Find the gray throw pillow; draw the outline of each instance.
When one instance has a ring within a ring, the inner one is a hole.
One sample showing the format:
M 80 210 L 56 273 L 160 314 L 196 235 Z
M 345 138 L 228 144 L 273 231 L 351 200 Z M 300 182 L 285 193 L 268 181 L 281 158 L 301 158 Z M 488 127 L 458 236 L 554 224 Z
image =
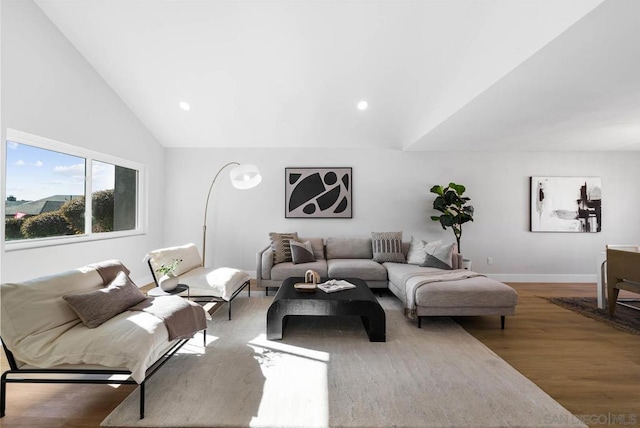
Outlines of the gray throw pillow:
M 453 268 L 452 267 L 434 256 L 426 253 L 426 257 L 424 261 L 420 266 L 423 267 L 431 267 L 446 270 L 450 270 Z
M 146 299 L 146 297 L 124 272 L 120 271 L 115 278 L 107 287 L 87 293 L 77 294 L 68 294 L 63 296 L 63 299 L 68 302 L 71 307 L 76 313 L 85 326 L 89 328 L 95 328 L 110 319 Z
M 423 264 L 420 266 L 426 266 L 424 263 L 426 263 L 429 255 L 444 263 L 448 267 L 445 269 L 452 269 L 453 263 L 453 258 L 455 251 L 457 247 L 456 243 L 452 243 L 445 245 L 439 245 L 427 246 L 426 250 L 427 254 L 427 258 Z M 433 267 L 439 267 L 437 266 L 430 266 Z M 435 263 L 432 260 L 431 263 Z
M 273 262 L 275 264 L 292 261 L 290 241 L 293 240 L 297 240 L 298 238 L 297 232 L 287 233 L 277 233 L 273 232 L 269 234 L 271 242 L 271 247 L 273 251 L 273 255 L 274 259 Z
M 372 242 L 373 260 L 380 263 L 385 262 L 392 262 L 405 263 L 405 257 L 402 251 L 402 232 L 372 232 Z
M 307 263 L 316 261 L 311 243 L 308 241 L 302 242 L 291 240 L 290 243 L 291 248 L 292 262 L 295 264 Z

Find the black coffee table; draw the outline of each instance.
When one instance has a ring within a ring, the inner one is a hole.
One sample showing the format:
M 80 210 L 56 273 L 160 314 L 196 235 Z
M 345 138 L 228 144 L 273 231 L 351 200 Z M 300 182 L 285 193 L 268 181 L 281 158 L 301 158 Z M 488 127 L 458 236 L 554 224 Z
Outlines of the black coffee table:
M 267 340 L 281 340 L 288 316 L 360 316 L 371 342 L 386 342 L 386 320 L 385 313 L 372 292 L 363 280 L 355 278 L 344 278 L 349 282 L 357 286 L 356 288 L 330 293 L 326 293 L 318 288 L 312 292 L 299 292 L 294 289 L 294 283 L 305 282 L 303 277 L 291 277 L 284 280 L 267 312 Z M 325 277 L 321 282 L 327 281 Z

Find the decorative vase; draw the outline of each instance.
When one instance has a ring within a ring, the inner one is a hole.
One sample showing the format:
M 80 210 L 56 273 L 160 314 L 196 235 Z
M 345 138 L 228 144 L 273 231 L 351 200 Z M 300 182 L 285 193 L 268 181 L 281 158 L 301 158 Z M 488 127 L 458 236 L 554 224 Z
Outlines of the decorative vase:
M 173 275 L 164 275 L 159 278 L 158 283 L 159 281 L 159 286 L 163 291 L 168 292 L 169 292 L 175 289 L 178 285 L 178 277 Z
M 462 264 L 463 269 L 470 270 L 471 270 L 472 265 L 472 261 L 469 259 L 463 259 Z

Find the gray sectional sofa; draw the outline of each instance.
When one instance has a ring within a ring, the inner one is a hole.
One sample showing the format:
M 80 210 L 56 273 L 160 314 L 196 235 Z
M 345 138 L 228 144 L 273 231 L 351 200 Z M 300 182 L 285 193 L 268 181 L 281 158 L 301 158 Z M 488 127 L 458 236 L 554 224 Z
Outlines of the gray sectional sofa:
M 387 271 L 383 265 L 373 260 L 372 244 L 370 238 L 359 238 L 329 237 L 324 243 L 322 238 L 304 238 L 300 237 L 297 241 L 307 241 L 311 243 L 316 261 L 308 263 L 296 264 L 289 262 L 274 264 L 272 247 L 268 246 L 259 252 L 257 256 L 257 285 L 267 288 L 278 288 L 284 279 L 294 276 L 303 276 L 307 270 L 311 269 L 319 273 L 321 277 L 343 278 L 354 277 L 364 280 L 370 288 L 388 288 L 388 276 Z
M 322 277 L 337 278 L 346 278 L 353 277 L 363 279 L 371 289 L 388 289 L 405 304 L 405 313 L 409 318 L 417 319 L 420 327 L 421 317 L 434 316 L 500 315 L 504 329 L 504 316 L 515 314 L 515 307 L 517 303 L 517 292 L 507 285 L 471 271 L 462 270 L 462 256 L 454 251 L 451 262 L 452 270 L 445 270 L 413 264 L 392 262 L 379 263 L 373 260 L 372 242 L 370 238 L 335 237 L 323 238 L 306 238 L 299 237 L 297 241 L 310 241 L 316 261 L 308 263 L 295 264 L 291 262 L 274 263 L 273 251 L 271 244 L 257 253 L 257 285 L 267 289 L 279 287 L 283 280 L 292 276 L 303 277 L 306 271 L 310 269 L 317 271 Z M 409 251 L 410 243 L 403 242 L 402 250 L 406 258 Z

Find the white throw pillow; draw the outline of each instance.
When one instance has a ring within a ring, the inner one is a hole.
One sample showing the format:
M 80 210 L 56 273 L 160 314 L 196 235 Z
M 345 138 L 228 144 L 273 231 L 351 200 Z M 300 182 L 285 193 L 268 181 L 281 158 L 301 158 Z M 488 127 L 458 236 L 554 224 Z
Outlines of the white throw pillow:
M 425 260 L 427 254 L 433 254 L 436 248 L 442 246 L 442 241 L 440 240 L 429 242 L 424 240 L 420 240 L 412 236 L 408 253 L 407 259 L 407 263 L 410 264 L 421 265 Z
M 427 241 L 418 239 L 412 236 L 407 256 L 407 263 L 419 265 L 424 261 L 426 253 L 425 252 L 425 246 L 427 245 Z

